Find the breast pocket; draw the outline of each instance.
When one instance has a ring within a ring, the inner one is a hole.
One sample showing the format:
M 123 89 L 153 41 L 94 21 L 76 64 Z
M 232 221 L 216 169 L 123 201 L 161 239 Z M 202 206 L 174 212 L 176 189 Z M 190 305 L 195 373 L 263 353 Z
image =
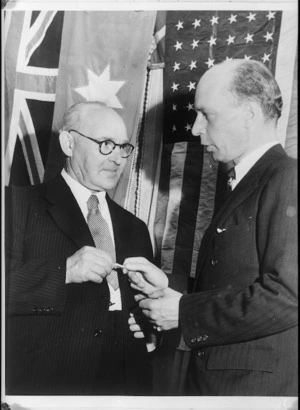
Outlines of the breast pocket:
M 234 274 L 240 273 L 242 271 L 245 273 L 253 270 L 258 264 L 258 260 L 256 242 L 256 231 L 254 222 L 250 219 L 240 224 L 226 226 L 218 228 L 215 234 L 213 245 L 213 252 L 216 258 L 220 262 L 223 269 Z

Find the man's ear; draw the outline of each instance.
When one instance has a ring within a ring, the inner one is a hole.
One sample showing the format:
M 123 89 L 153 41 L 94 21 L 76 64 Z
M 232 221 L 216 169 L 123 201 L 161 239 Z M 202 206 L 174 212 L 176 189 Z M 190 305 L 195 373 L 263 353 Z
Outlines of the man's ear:
M 62 131 L 59 135 L 59 139 L 61 147 L 62 150 L 67 157 L 72 157 L 73 153 L 74 143 L 74 139 L 72 135 L 68 132 L 66 131 Z
M 261 117 L 261 110 L 257 103 L 253 102 L 250 102 L 244 105 L 244 115 L 245 125 L 247 129 L 252 128 Z

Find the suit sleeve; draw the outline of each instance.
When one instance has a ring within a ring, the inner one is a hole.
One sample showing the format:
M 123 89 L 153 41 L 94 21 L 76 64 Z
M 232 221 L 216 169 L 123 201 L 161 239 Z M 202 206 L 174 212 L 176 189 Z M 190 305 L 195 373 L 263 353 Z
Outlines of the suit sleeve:
M 30 220 L 29 216 L 33 213 L 34 201 L 30 201 L 30 189 L 24 189 L 6 188 L 5 197 L 5 257 L 6 279 L 6 312 L 10 315 L 60 315 L 64 307 L 66 299 L 65 280 L 65 269 L 66 262 L 65 258 L 41 257 L 36 258 L 32 257 L 26 258 L 24 250 L 27 238 L 26 233 Z
M 256 250 L 259 263 L 256 272 L 242 272 L 256 278 L 250 285 L 239 289 L 226 288 L 213 289 L 183 296 L 180 301 L 180 326 L 186 343 L 189 347 L 194 348 L 243 342 L 279 333 L 297 325 L 298 314 L 297 303 L 297 173 L 295 163 L 289 162 L 286 166 L 274 172 L 260 193 L 256 219 Z

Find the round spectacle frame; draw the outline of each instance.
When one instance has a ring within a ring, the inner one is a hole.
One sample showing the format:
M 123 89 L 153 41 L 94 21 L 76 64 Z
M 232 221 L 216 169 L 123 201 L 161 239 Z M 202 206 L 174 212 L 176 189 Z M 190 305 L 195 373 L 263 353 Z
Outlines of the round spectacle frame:
M 98 144 L 99 148 L 99 152 L 103 155 L 108 155 L 113 152 L 116 147 L 116 146 L 120 147 L 120 153 L 122 158 L 128 158 L 131 154 L 134 148 L 134 146 L 129 143 L 119 144 L 113 142 L 113 141 L 109 140 L 99 141 L 90 137 L 87 136 L 76 130 L 72 129 L 71 129 L 67 131 L 70 132 L 75 132 L 82 136 L 83 137 L 88 139 Z

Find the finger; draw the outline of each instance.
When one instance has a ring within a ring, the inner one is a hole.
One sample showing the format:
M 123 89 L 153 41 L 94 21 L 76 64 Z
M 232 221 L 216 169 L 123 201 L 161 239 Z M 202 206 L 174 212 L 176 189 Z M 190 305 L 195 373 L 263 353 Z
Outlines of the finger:
M 125 259 L 123 264 L 126 265 L 128 263 L 146 263 L 146 262 L 150 263 L 146 258 L 142 257 L 129 257 Z
M 94 263 L 90 268 L 89 270 L 95 274 L 104 278 L 109 274 L 110 274 L 112 270 L 110 266 L 105 264 L 104 265 L 99 263 Z
M 134 271 L 128 271 L 128 277 L 132 283 L 136 284 L 137 285 L 141 285 L 145 284 L 145 282 L 140 272 Z
M 140 326 L 138 324 L 134 324 L 129 326 L 130 330 L 134 332 L 138 331 L 142 331 Z
M 157 299 L 165 296 L 166 292 L 165 293 L 165 289 L 162 289 L 155 291 L 148 295 L 149 298 L 152 299 Z
M 143 272 L 149 270 L 149 267 L 154 266 L 153 264 L 146 259 L 144 258 L 127 258 L 124 262 L 124 267 L 125 265 L 126 269 L 134 271 L 139 271 Z
M 143 291 L 145 288 L 145 286 L 139 286 L 132 283 L 130 285 L 131 289 L 132 288 L 139 291 Z
M 139 339 L 144 338 L 145 338 L 145 336 L 143 332 L 135 332 L 134 335 L 134 337 Z
M 138 302 L 144 299 L 146 299 L 146 296 L 141 294 L 136 294 L 135 296 L 134 294 L 134 299 Z
M 90 271 L 88 271 L 85 276 L 86 280 L 87 281 L 91 281 L 95 283 L 101 284 L 103 281 L 103 277 L 100 275 L 94 272 Z
M 139 307 L 142 309 L 150 310 L 153 309 L 154 305 L 153 300 L 149 299 L 144 297 L 145 298 L 140 299 L 139 303 Z
M 128 324 L 131 325 L 138 323 L 137 322 L 135 317 L 133 316 L 134 317 L 130 317 L 128 320 Z

